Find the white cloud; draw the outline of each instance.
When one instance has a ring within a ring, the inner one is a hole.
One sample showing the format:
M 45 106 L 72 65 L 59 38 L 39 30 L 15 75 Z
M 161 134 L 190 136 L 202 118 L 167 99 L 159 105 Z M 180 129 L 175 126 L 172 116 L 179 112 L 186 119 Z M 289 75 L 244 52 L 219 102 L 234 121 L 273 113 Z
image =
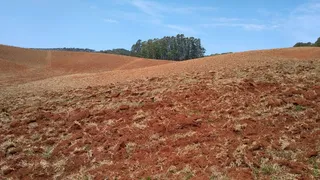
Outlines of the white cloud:
M 271 20 L 273 27 L 279 30 L 283 33 L 283 36 L 287 36 L 289 40 L 293 43 L 300 41 L 304 42 L 309 41 L 313 42 L 319 37 L 320 23 L 319 18 L 320 20 L 320 0 L 308 0 L 310 1 L 305 1 L 301 4 L 294 8 L 290 9 L 286 9 L 285 13 L 274 12 L 262 9 L 258 10 L 259 14 Z
M 235 24 L 238 26 L 243 28 L 247 30 L 253 30 L 255 31 L 256 29 L 256 31 L 263 30 L 271 28 L 263 24 Z
M 285 11 L 274 12 L 264 9 L 258 9 L 257 13 L 264 18 L 254 21 L 248 19 L 234 18 L 224 17 L 212 18 L 212 23 L 203 24 L 200 26 L 209 28 L 226 27 L 236 27 L 251 31 L 274 30 L 278 30 L 285 34 L 283 36 L 290 36 L 291 41 L 313 41 L 319 36 L 320 24 L 320 0 L 310 0 L 303 3 L 295 8 L 291 9 L 285 9 Z
M 199 11 L 212 11 L 217 9 L 213 7 L 197 6 L 188 6 L 184 7 L 180 5 L 170 4 L 172 5 L 165 5 L 158 2 L 145 0 L 132 0 L 131 3 L 134 6 L 144 13 L 155 17 L 162 17 L 166 14 L 180 13 L 181 14 L 193 13 Z
M 260 16 L 271 18 L 276 18 L 281 16 L 281 13 L 279 12 L 272 11 L 264 9 L 258 9 L 257 12 Z
M 120 19 L 131 21 L 138 21 L 142 19 L 141 15 L 135 12 L 131 12 L 116 10 L 118 11 L 111 11 L 109 15 L 110 16 L 115 18 Z
M 291 11 L 287 16 L 282 19 L 282 24 L 281 28 L 284 33 L 291 38 L 293 42 L 301 41 L 306 42 L 304 41 L 309 41 L 313 42 L 319 37 L 320 23 L 319 18 L 320 20 L 320 1 L 318 0 L 314 0 L 306 3 L 302 4 Z
M 277 25 L 267 25 L 263 24 L 245 23 L 236 23 L 230 22 L 232 23 L 217 23 L 203 24 L 200 26 L 208 28 L 213 27 L 237 27 L 241 28 L 245 30 L 254 31 L 258 31 L 270 29 L 274 29 L 278 27 Z
M 105 22 L 108 23 L 120 23 L 118 21 L 113 19 L 107 18 L 102 20 Z
M 130 3 L 132 3 L 132 5 L 139 9 L 141 11 L 151 16 L 162 16 L 161 13 L 161 12 L 165 10 L 165 7 L 158 3 L 150 1 L 140 0 L 134 0 Z
M 319 13 L 320 11 L 320 1 L 310 1 L 310 2 L 303 4 L 296 8 L 292 13 L 297 13 L 295 14 L 304 13 L 308 13 L 306 14 L 315 13 Z
M 166 27 L 173 30 L 177 31 L 177 33 L 181 33 L 184 34 L 186 33 L 191 34 L 195 34 L 195 32 L 192 28 L 178 25 L 168 24 L 167 25 L 163 25 Z
M 252 31 L 271 30 L 277 29 L 279 26 L 275 23 L 271 23 L 263 22 L 262 20 L 254 19 L 246 19 L 235 17 L 216 17 L 210 19 L 209 23 L 199 25 L 206 28 L 231 27 L 239 28 L 245 30 Z
M 198 11 L 213 11 L 217 10 L 217 8 L 211 7 L 205 7 L 199 6 L 197 7 L 174 7 L 170 8 L 170 7 L 168 8 L 167 6 L 167 10 L 170 10 L 171 12 L 178 13 L 184 13 L 184 14 L 197 12 Z
M 243 19 L 237 18 L 232 18 L 222 17 L 218 17 L 216 18 L 212 18 L 213 21 L 222 23 L 233 22 L 237 21 L 241 21 Z

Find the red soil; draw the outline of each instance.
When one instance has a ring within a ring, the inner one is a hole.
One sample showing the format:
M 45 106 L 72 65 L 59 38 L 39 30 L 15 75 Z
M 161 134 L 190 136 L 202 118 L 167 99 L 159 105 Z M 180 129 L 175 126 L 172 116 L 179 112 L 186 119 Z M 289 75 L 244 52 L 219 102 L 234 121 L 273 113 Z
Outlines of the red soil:
M 68 72 L 80 73 L 95 72 L 107 71 L 123 69 L 131 69 L 152 66 L 159 65 L 168 63 L 171 61 L 157 61 L 153 60 L 141 59 L 125 56 L 114 55 L 110 54 L 90 53 L 60 52 L 51 52 L 51 57 L 47 58 L 51 64 L 50 68 L 54 70 L 60 70 Z
M 60 76 L 34 81 L 33 77 L 24 79 L 23 85 L 12 76 L 12 82 L 2 86 L 0 100 L 0 179 L 10 178 L 20 179 L 141 179 L 149 177 L 155 179 L 318 179 L 320 172 L 320 48 L 293 48 L 272 50 L 246 52 L 205 58 L 189 61 L 153 66 L 157 63 L 166 63 L 166 61 L 151 61 L 126 57 L 113 56 L 126 63 L 110 63 L 105 72 L 91 73 L 95 70 L 104 71 L 100 66 L 103 54 L 52 52 L 51 57 L 56 64 L 51 66 L 61 71 Z M 93 61 L 91 69 L 84 68 L 88 58 Z M 82 58 L 74 67 L 71 62 Z M 66 57 L 74 57 L 74 60 L 67 58 L 63 60 L 64 53 Z M 35 70 L 30 73 L 44 75 Z M 70 72 L 79 74 L 66 75 Z
M 0 58 L 0 71 L 2 75 L 5 74 L 15 72 L 19 72 L 23 71 L 27 69 L 28 68 L 22 65 L 20 65 L 10 61 L 4 60 Z
M 98 53 L 71 52 L 55 51 L 44 51 L 12 47 L 0 45 L 0 75 L 6 75 L 5 78 L 0 78 L 1 85 L 8 85 L 17 84 L 58 76 L 68 75 L 78 73 L 93 73 L 117 70 L 132 69 L 172 63 L 172 61 L 158 61 L 145 59 L 141 59 L 132 57 Z M 23 66 L 25 71 L 21 72 Z M 9 75 L 13 77 L 10 78 L 6 77 Z

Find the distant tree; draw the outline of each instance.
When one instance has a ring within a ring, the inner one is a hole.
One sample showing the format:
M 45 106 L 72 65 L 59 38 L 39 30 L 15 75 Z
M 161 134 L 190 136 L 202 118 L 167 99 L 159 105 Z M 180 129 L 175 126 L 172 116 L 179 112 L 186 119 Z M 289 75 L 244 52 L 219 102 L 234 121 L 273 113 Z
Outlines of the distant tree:
M 223 52 L 225 53 L 221 53 L 221 55 L 228 54 L 232 54 L 234 52 Z
M 137 44 L 132 45 L 131 50 L 131 54 L 134 56 L 139 56 L 141 52 L 142 46 L 142 40 L 139 39 L 136 43 Z
M 319 47 L 320 47 L 320 36 L 314 44 L 314 46 Z
M 308 43 L 299 42 L 294 45 L 294 47 L 312 47 L 310 46 L 320 47 L 320 36 L 315 43 L 308 42 Z
M 116 48 L 118 49 L 106 50 L 99 51 L 102 53 L 112 54 L 123 55 L 129 56 L 131 55 L 131 51 L 121 48 Z
M 63 47 L 65 48 L 33 48 L 31 49 L 42 50 L 49 50 L 62 51 L 66 51 L 81 52 L 96 52 L 95 50 L 86 48 L 69 48 Z
M 310 42 L 307 43 L 299 42 L 295 44 L 294 47 L 309 47 L 314 45 Z
M 226 52 L 222 53 L 217 53 L 209 55 L 207 56 L 215 56 L 219 55 L 232 54 L 234 52 Z

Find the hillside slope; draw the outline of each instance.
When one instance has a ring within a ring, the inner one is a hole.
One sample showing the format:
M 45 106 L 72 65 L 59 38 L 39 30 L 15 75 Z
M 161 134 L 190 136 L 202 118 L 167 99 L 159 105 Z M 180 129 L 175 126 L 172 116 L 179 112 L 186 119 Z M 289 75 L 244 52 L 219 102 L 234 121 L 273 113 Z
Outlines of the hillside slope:
M 21 83 L 57 76 L 79 73 L 93 73 L 124 69 L 130 69 L 153 66 L 169 63 L 172 61 L 157 61 L 132 57 L 108 54 L 79 52 L 57 51 L 45 51 L 29 49 L 0 45 L 0 81 L 3 84 Z M 7 77 L 11 75 L 11 78 Z
M 3 82 L 8 81 L 2 85 L 19 84 L 16 86 L 9 86 L 7 92 L 23 91 L 24 92 L 28 91 L 32 92 L 36 90 L 56 90 L 70 88 L 77 88 L 89 86 L 103 85 L 111 83 L 124 82 L 137 79 L 176 75 L 195 72 L 200 73 L 211 71 L 227 71 L 236 68 L 249 68 L 259 66 L 269 65 L 274 63 L 288 60 L 293 61 L 299 61 L 318 60 L 320 57 L 320 48 L 292 48 L 252 51 L 215 56 L 193 60 L 178 62 L 161 61 L 141 59 L 122 56 L 85 53 L 54 52 L 52 56 L 54 58 L 52 68 L 58 71 L 47 71 L 46 69 L 34 70 L 17 77 L 9 78 L 2 78 Z M 104 62 L 103 57 L 116 57 L 108 59 Z M 106 66 L 99 66 L 102 61 Z M 21 84 L 22 81 L 26 84 Z M 91 61 L 87 59 L 92 58 Z M 115 62 L 116 58 L 119 60 Z M 91 63 L 86 64 L 87 61 Z M 39 79 L 39 81 L 33 81 Z
M 271 179 L 320 179 L 320 48 L 289 48 L 238 53 L 204 58 L 191 61 L 169 63 L 150 67 L 138 66 L 144 59 L 136 59 L 113 70 L 96 73 L 81 73 L 52 77 L 36 81 L 2 87 L 0 97 L 0 179 L 138 179 L 225 179 L 236 180 Z M 141 68 L 121 70 L 134 65 Z

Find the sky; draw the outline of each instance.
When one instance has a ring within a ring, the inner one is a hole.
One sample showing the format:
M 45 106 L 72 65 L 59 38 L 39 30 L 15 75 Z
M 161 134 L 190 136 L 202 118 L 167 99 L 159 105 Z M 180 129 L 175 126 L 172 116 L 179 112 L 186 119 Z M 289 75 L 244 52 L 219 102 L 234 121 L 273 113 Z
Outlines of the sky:
M 117 48 L 124 48 L 129 49 L 138 39 L 145 40 L 167 36 L 174 36 L 178 34 L 200 38 L 207 54 L 227 52 L 237 52 L 251 50 L 291 47 L 297 42 L 315 42 L 320 35 L 320 0 L 197 0 L 76 0 L 11 0 L 1 2 L 0 11 L 0 44 L 31 48 L 52 48 L 65 47 L 88 48 L 98 50 L 103 50 Z

